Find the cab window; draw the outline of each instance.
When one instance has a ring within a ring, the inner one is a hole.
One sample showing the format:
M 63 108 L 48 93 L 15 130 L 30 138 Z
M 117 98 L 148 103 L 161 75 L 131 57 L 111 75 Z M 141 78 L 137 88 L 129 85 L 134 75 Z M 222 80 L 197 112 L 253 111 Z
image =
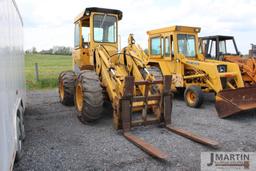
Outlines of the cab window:
M 83 48 L 89 48 L 90 37 L 89 32 L 90 34 L 90 28 L 88 27 L 84 27 L 83 25 L 82 30 L 82 44 Z
M 115 43 L 117 38 L 117 29 L 116 31 L 117 23 L 117 19 L 115 16 L 107 15 L 100 15 L 96 14 L 98 15 L 94 15 L 94 21 L 93 19 L 94 27 L 93 25 L 94 31 L 94 41 L 98 42 Z
M 74 47 L 79 47 L 80 45 L 80 30 L 79 23 L 77 23 L 76 25 L 75 23 L 74 36 Z
M 151 38 L 151 55 L 161 55 L 161 42 L 160 37 L 154 37 L 156 38 Z
M 170 37 L 165 37 L 165 57 L 169 57 L 170 55 Z
M 196 53 L 195 48 L 195 37 L 194 35 L 184 34 L 179 34 L 177 35 L 178 43 L 178 52 L 183 54 L 187 57 L 195 57 Z

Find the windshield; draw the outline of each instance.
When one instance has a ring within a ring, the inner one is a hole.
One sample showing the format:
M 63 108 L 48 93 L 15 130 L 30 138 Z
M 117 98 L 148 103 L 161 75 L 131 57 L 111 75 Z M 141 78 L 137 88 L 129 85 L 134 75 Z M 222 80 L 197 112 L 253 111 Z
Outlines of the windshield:
M 235 43 L 234 45 L 233 39 L 226 39 L 228 40 L 223 40 L 219 41 L 219 49 L 220 55 L 223 54 L 238 54 L 238 53 L 235 48 Z
M 115 16 L 105 15 L 94 15 L 94 41 L 99 42 L 115 43 L 116 41 L 116 26 L 117 20 Z
M 178 41 L 178 47 L 179 53 L 181 53 L 185 55 L 187 57 L 195 57 L 195 37 L 194 35 L 184 34 L 179 34 L 177 35 Z

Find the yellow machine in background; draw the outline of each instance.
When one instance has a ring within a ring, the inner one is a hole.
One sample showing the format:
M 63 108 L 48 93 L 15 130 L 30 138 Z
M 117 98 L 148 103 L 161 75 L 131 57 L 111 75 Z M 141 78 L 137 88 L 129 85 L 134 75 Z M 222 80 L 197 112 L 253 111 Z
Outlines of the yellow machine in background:
M 115 129 L 123 129 L 123 135 L 130 141 L 148 153 L 158 158 L 164 159 L 168 156 L 163 152 L 139 138 L 131 133 L 131 127 L 136 126 L 158 123 L 163 123 L 168 130 L 183 136 L 197 142 L 216 147 L 219 143 L 171 126 L 172 96 L 170 92 L 170 87 L 172 78 L 167 74 L 159 80 L 155 80 L 153 76 L 147 70 L 143 56 L 145 56 L 144 52 L 138 47 L 134 45 L 134 40 L 129 37 L 128 46 L 118 53 L 118 21 L 122 19 L 122 12 L 117 9 L 91 8 L 87 8 L 75 19 L 74 46 L 74 50 L 72 54 L 73 62 L 73 71 L 64 71 L 59 76 L 59 92 L 60 102 L 65 105 L 71 105 L 75 104 L 79 119 L 84 123 L 94 121 L 98 119 L 102 116 L 104 99 L 109 99 L 113 108 L 113 121 Z
M 150 67 L 148 68 L 149 72 L 153 74 L 155 78 L 161 79 L 163 75 L 172 75 L 172 91 L 184 92 L 184 98 L 188 106 L 193 107 L 200 107 L 203 102 L 203 92 L 216 92 L 216 108 L 220 118 L 226 117 L 242 111 L 250 110 L 256 108 L 256 88 L 244 88 L 244 85 L 238 65 L 234 63 L 206 59 L 203 55 L 198 53 L 198 33 L 200 32 L 200 28 L 196 27 L 175 26 L 152 30 L 147 32 L 148 36 L 148 42 L 149 58 L 147 63 Z

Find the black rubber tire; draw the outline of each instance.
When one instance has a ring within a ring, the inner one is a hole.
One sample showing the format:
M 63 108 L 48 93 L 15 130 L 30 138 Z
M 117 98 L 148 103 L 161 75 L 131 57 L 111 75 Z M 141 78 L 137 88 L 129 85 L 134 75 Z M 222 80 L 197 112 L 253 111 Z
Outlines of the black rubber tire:
M 191 87 L 187 87 L 184 93 L 184 98 L 186 103 L 189 107 L 198 108 L 201 106 L 204 100 L 203 91 L 202 92 L 201 87 L 197 86 L 189 86 Z M 193 92 L 194 96 L 195 94 L 195 99 L 193 103 L 192 103 L 187 99 L 187 95 L 189 92 Z
M 159 67 L 155 66 L 149 66 L 151 67 L 147 68 L 150 74 L 152 74 L 155 78 L 157 80 L 162 80 L 163 78 L 162 72 L 161 71 Z
M 76 99 L 74 99 L 76 108 L 78 112 L 78 116 L 79 120 L 83 123 L 90 122 L 97 120 L 102 117 L 103 111 L 103 102 L 104 104 L 103 91 L 100 82 L 99 78 L 95 71 L 89 70 L 85 70 L 80 73 L 76 82 L 76 86 L 80 82 L 82 86 L 83 98 L 83 102 L 82 111 L 79 111 L 79 110 L 76 103 Z
M 20 131 L 22 141 L 24 141 L 26 136 L 25 133 L 24 119 L 24 115 L 22 110 L 18 110 L 17 112 L 17 116 L 19 117 L 20 126 L 19 124 L 20 128 L 20 129 L 21 133 Z
M 147 68 L 149 73 L 153 75 L 156 80 L 162 80 L 163 78 L 162 72 L 161 71 L 159 67 L 155 66 L 149 66 L 151 67 Z M 158 94 L 160 93 L 158 85 L 155 84 L 151 86 L 151 93 L 154 94 Z
M 59 91 L 59 98 L 61 103 L 66 106 L 73 106 L 74 104 L 74 93 L 76 78 L 76 74 L 72 71 L 64 71 L 59 74 L 58 83 Z M 60 87 L 61 81 L 63 81 L 64 93 L 63 99 L 61 98 L 60 91 Z
M 17 141 L 17 149 L 16 153 L 15 162 L 16 162 L 20 161 L 23 155 L 22 143 L 22 139 L 21 130 L 22 132 L 21 124 L 22 124 L 20 119 L 17 115 L 16 121 Z

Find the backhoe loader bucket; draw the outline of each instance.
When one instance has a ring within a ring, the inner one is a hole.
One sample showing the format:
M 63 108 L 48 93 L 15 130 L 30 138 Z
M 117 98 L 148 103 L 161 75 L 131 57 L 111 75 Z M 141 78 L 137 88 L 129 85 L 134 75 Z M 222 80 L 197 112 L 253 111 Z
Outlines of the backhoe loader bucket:
M 244 111 L 248 111 L 256 109 L 256 87 L 247 87 L 245 88 L 241 88 L 226 90 L 224 90 L 220 92 L 216 95 L 216 104 L 215 102 L 216 109 L 220 118 L 224 118 L 232 115 L 237 114 Z

